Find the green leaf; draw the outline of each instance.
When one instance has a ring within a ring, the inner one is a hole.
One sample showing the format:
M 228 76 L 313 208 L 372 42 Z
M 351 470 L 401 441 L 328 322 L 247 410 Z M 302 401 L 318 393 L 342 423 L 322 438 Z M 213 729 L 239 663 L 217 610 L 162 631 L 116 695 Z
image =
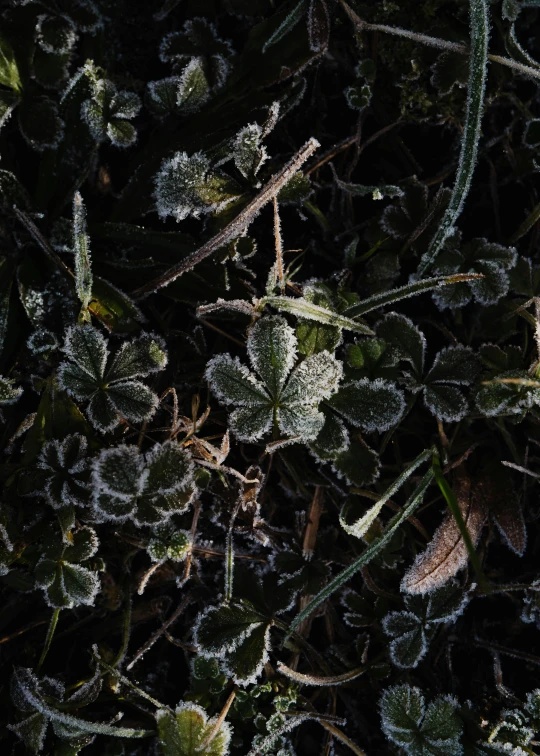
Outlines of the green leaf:
M 378 477 L 380 464 L 378 456 L 376 452 L 364 443 L 357 441 L 352 441 L 346 450 L 338 453 L 333 460 L 332 467 L 339 477 L 345 478 L 351 485 L 362 486 L 370 484 Z
M 209 720 L 204 709 L 195 703 L 188 702 L 179 704 L 174 713 L 169 710 L 161 709 L 157 712 L 156 717 L 158 728 L 160 751 L 164 756 L 224 756 L 228 753 L 231 734 L 231 727 L 225 722 L 221 722 L 214 733 L 217 722 L 217 716 Z M 204 745 L 212 734 L 212 739 L 208 744 Z
M 412 612 L 402 611 L 398 612 L 391 612 L 384 618 L 383 627 L 386 634 L 393 638 L 390 644 L 390 657 L 394 665 L 402 669 L 415 668 L 424 656 L 427 650 L 426 636 L 422 624 Z
M 13 49 L 10 43 L 4 36 L 0 36 L 0 84 L 19 93 L 21 87 L 21 81 Z
M 278 398 L 295 361 L 297 341 L 293 330 L 287 323 L 285 319 L 279 316 L 270 316 L 259 319 L 250 331 L 247 344 L 248 354 L 253 368 L 263 380 L 272 398 Z
M 8 725 L 9 729 L 15 733 L 23 742 L 26 747 L 31 753 L 36 755 L 40 753 L 43 748 L 48 723 L 48 719 L 43 714 L 36 712 L 26 719 L 16 724 Z
M 202 58 L 197 57 L 193 57 L 179 76 L 179 82 L 177 92 L 177 104 L 181 111 L 188 113 L 196 111 L 205 103 L 209 96 L 210 87 L 204 70 Z
M 403 393 L 392 383 L 378 379 L 374 381 L 365 378 L 344 385 L 328 401 L 330 406 L 355 426 L 363 428 L 366 432 L 384 431 L 397 424 L 402 417 L 405 406 L 405 399 Z
M 410 363 L 418 380 L 423 372 L 426 341 L 424 336 L 416 327 L 408 317 L 394 313 L 389 313 L 377 326 L 377 334 L 385 340 L 387 344 L 394 348 L 397 357 Z
M 128 334 L 138 331 L 145 318 L 140 310 L 128 296 L 109 282 L 99 277 L 93 276 L 92 295 L 88 310 L 109 330 L 117 334 Z
M 265 148 L 262 142 L 263 130 L 256 122 L 245 127 L 238 132 L 234 140 L 233 147 L 233 158 L 236 167 L 243 176 L 250 180 L 254 180 L 258 172 L 268 156 Z
M 380 701 L 380 706 L 383 731 L 389 739 L 397 745 L 404 747 L 409 753 L 409 747 L 413 747 L 420 724 L 425 712 L 425 705 L 424 698 L 420 690 L 406 685 L 395 686 L 384 691 L 383 695 Z

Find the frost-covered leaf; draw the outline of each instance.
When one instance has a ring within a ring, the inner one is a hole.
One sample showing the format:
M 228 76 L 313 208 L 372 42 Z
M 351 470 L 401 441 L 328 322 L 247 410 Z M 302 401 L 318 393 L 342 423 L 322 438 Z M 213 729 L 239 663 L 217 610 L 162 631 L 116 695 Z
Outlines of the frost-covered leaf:
M 205 213 L 216 212 L 222 209 L 241 192 L 226 191 L 231 179 L 226 179 L 210 170 L 210 160 L 201 152 L 197 152 L 190 156 L 185 152 L 177 152 L 174 157 L 163 162 L 160 171 L 155 178 L 156 209 L 161 219 L 171 215 L 179 222 L 191 215 L 197 217 Z
M 38 329 L 31 334 L 27 341 L 27 348 L 35 355 L 44 355 L 46 358 L 59 347 L 59 343 L 58 339 L 54 333 L 46 329 Z
M 308 6 L 307 0 L 299 0 L 293 7 L 284 14 L 280 24 L 265 42 L 262 48 L 263 54 L 270 47 L 278 42 L 292 30 L 306 13 Z
M 48 724 L 48 720 L 43 714 L 36 712 L 26 719 L 16 724 L 8 726 L 23 742 L 29 752 L 36 755 L 40 753 L 43 747 Z
M 148 524 L 163 522 L 173 514 L 185 512 L 196 490 L 193 472 L 193 464 L 187 451 L 178 443 L 169 441 L 157 445 L 143 455 L 135 445 L 124 445 L 102 450 L 93 463 L 92 478 L 95 510 L 99 518 L 105 520 L 119 520 L 132 519 L 135 523 Z
M 147 333 L 130 342 L 125 342 L 112 360 L 108 360 L 109 354 L 106 340 L 98 330 L 88 325 L 78 325 L 67 330 L 63 350 L 69 361 L 60 364 L 58 379 L 61 387 L 78 401 L 88 401 L 88 416 L 94 427 L 103 432 L 109 431 L 119 423 L 122 416 L 134 422 L 152 418 L 158 402 L 157 397 L 147 386 L 131 377 L 141 377 L 162 369 L 166 364 L 167 357 L 160 338 Z
M 397 357 L 410 363 L 413 368 L 416 377 L 422 376 L 426 341 L 422 333 L 417 329 L 409 318 L 396 313 L 389 313 L 377 326 L 377 335 L 385 340 L 395 351 Z
M 310 0 L 308 11 L 307 20 L 308 36 L 310 49 L 315 53 L 319 53 L 326 49 L 328 43 L 330 28 L 330 19 L 328 9 L 326 4 L 326 0 Z
M 248 354 L 252 367 L 261 378 L 267 387 L 272 397 L 278 397 L 295 362 L 297 341 L 293 330 L 281 316 L 271 316 L 259 319 L 249 333 L 247 345 Z
M 454 621 L 464 609 L 467 601 L 463 591 L 455 581 L 450 581 L 445 586 L 425 595 L 409 595 L 405 596 L 406 611 L 393 611 L 386 615 L 383 622 L 383 630 L 393 639 L 390 645 L 390 656 L 394 664 L 400 668 L 414 668 L 427 652 L 429 633 L 431 625 Z
M 226 80 L 230 69 L 230 64 L 229 60 L 233 52 L 230 42 L 219 37 L 216 27 L 204 17 L 196 17 L 185 22 L 182 31 L 174 32 L 165 35 L 160 46 L 160 59 L 164 62 L 172 62 L 176 71 L 185 67 L 193 57 L 202 59 L 210 86 L 215 89 L 222 87 Z
M 424 697 L 420 690 L 406 684 L 388 688 L 383 694 L 380 704 L 383 731 L 390 741 L 403 748 L 409 756 L 441 756 L 445 753 L 449 756 L 459 756 L 464 752 L 460 742 L 463 725 L 456 711 L 457 706 L 455 700 L 441 696 L 431 703 L 426 711 Z
M 491 464 L 475 479 L 474 493 L 476 498 L 480 500 L 489 511 L 494 520 L 503 540 L 511 550 L 519 556 L 523 556 L 527 542 L 527 532 L 519 493 L 514 485 L 509 471 L 500 464 Z
M 508 271 L 516 265 L 517 254 L 515 249 L 489 242 L 484 238 L 477 238 L 462 245 L 460 233 L 452 236 L 439 256 L 433 272 L 447 276 L 453 273 L 472 273 L 481 274 L 483 278 L 459 283 L 452 286 L 438 289 L 433 295 L 434 300 L 440 309 L 462 307 L 473 298 L 482 305 L 494 304 L 508 293 L 510 282 Z
M 476 395 L 476 406 L 483 415 L 490 416 L 518 414 L 540 403 L 540 389 L 534 386 L 529 385 L 530 375 L 524 370 L 507 370 L 494 376 L 490 382 L 480 388 Z
M 390 644 L 390 657 L 393 663 L 399 668 L 414 668 L 427 652 L 427 643 L 424 629 L 421 623 L 412 612 L 398 611 L 387 614 L 382 625 L 386 634 L 393 638 Z
M 178 76 L 173 76 L 163 79 L 149 82 L 147 86 L 147 103 L 153 112 L 160 116 L 175 112 L 177 105 L 178 92 L 182 79 Z
M 411 568 L 405 573 L 401 585 L 402 591 L 412 594 L 421 594 L 428 593 L 442 586 L 467 564 L 469 557 L 468 552 L 453 514 L 448 514 L 434 534 L 432 539 L 425 551 L 419 554 Z M 485 502 L 481 496 L 475 496 L 471 488 L 471 478 L 464 472 L 460 472 L 456 477 L 452 487 L 458 502 L 462 516 L 474 546 L 478 543 L 487 514 Z
M 6 378 L 0 376 L 0 405 L 5 405 L 15 403 L 23 392 L 22 388 L 14 386 L 15 380 Z
M 176 103 L 181 112 L 188 113 L 194 112 L 200 108 L 207 100 L 209 96 L 210 85 L 206 77 L 203 65 L 203 59 L 194 56 L 184 69 L 178 78 L 179 78 L 176 95 Z
M 189 702 L 180 704 L 173 713 L 166 709 L 161 709 L 156 713 L 160 751 L 164 756 L 226 756 L 229 751 L 229 744 L 231 736 L 231 729 L 227 722 L 222 722 L 209 743 L 202 747 L 212 733 L 217 723 L 217 717 L 209 719 L 204 709 L 197 704 Z
M 116 86 L 110 80 L 89 78 L 92 85 L 92 97 L 83 102 L 81 108 L 81 116 L 87 125 L 91 135 L 96 142 L 101 143 L 109 139 L 113 145 L 121 147 L 128 147 L 136 141 L 136 132 L 133 126 L 126 122 L 136 116 L 141 107 L 141 101 L 136 94 L 125 91 L 118 92 Z
M 147 547 L 147 551 L 151 559 L 156 562 L 161 562 L 167 559 L 174 561 L 183 561 L 191 550 L 192 543 L 189 531 L 178 529 L 168 523 L 160 525 L 156 526 L 153 532 L 153 536 L 150 540 Z
M 77 40 L 76 30 L 72 21 L 68 16 L 57 14 L 40 14 L 37 19 L 35 31 L 35 36 L 37 44 L 46 52 L 57 55 L 69 52 Z
M 98 546 L 97 538 L 92 528 L 84 527 L 73 533 L 72 540 L 69 544 L 53 541 L 45 545 L 44 554 L 37 564 L 35 570 L 36 585 L 44 590 L 49 605 L 56 608 L 72 608 L 79 605 L 93 605 L 96 596 L 101 587 L 97 572 L 91 570 L 83 564 L 96 553 Z
M 39 152 L 49 149 L 56 149 L 64 137 L 64 122 L 58 113 L 58 107 L 52 99 L 45 97 L 33 98 L 23 101 L 18 111 L 19 126 L 22 134 L 28 144 Z
M 340 454 L 346 451 L 350 443 L 349 434 L 345 425 L 341 419 L 333 413 L 325 413 L 325 421 L 315 440 L 310 444 L 310 448 L 317 458 L 324 460 L 330 460 L 334 459 Z
M 355 426 L 360 427 L 369 432 L 387 430 L 398 423 L 402 416 L 405 406 L 404 393 L 392 383 L 378 379 L 372 382 L 365 378 L 357 381 L 344 384 L 329 400 L 330 406 Z
M 425 384 L 440 383 L 458 384 L 469 385 L 474 382 L 480 371 L 480 362 L 477 356 L 471 348 L 460 346 L 443 348 L 436 356 L 431 369 L 426 376 L 425 380 Z
M 55 440 L 47 442 L 43 447 L 37 462 L 37 466 L 42 472 L 43 494 L 48 502 L 53 508 L 58 509 L 67 506 L 83 506 L 88 502 L 89 490 L 89 462 L 87 458 L 87 440 L 79 434 L 73 434 L 68 436 L 61 442 Z
M 361 486 L 370 484 L 378 477 L 380 464 L 378 456 L 376 452 L 364 443 L 355 440 L 351 442 L 347 450 L 339 453 L 333 460 L 332 467 L 339 477 L 342 477 L 352 485 Z
M 234 676 L 238 683 L 245 684 L 255 680 L 268 658 L 269 634 L 269 618 L 259 612 L 247 601 L 236 601 L 222 607 L 209 609 L 200 617 L 195 630 L 195 639 L 203 656 L 225 658 L 227 667 Z
M 206 375 L 214 392 L 222 402 L 238 406 L 230 415 L 230 428 L 240 440 L 252 441 L 261 437 L 274 425 L 287 435 L 300 436 L 305 440 L 314 440 L 324 424 L 324 415 L 318 409 L 319 402 L 328 398 L 336 391 L 342 372 L 342 365 L 328 351 L 315 354 L 303 361 L 291 372 L 295 360 L 297 340 L 293 330 L 281 316 L 260 318 L 251 330 L 248 339 L 248 353 L 252 366 L 262 380 L 261 382 L 237 360 L 233 360 L 229 355 L 218 355 L 208 363 Z
M 235 137 L 233 144 L 233 155 L 235 166 L 246 179 L 254 180 L 261 167 L 268 157 L 265 146 L 262 143 L 263 132 L 261 127 L 256 123 L 252 123 L 240 130 Z
M 307 299 L 299 298 L 293 298 L 282 296 L 270 296 L 266 298 L 266 302 L 277 309 L 287 312 L 290 312 L 300 317 L 311 321 L 368 335 L 373 335 L 373 333 L 367 325 L 361 321 L 355 321 L 340 314 L 332 310 L 314 303 Z

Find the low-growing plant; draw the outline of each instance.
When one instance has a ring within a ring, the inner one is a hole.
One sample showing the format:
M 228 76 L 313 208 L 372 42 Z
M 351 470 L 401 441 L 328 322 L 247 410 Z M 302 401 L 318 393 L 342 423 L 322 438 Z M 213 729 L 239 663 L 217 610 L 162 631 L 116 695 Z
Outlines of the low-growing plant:
M 345 756 L 479 756 L 540 754 L 538 508 L 540 392 L 540 301 L 538 151 L 540 144 L 540 1 L 531 0 L 162 0 L 158 5 L 105 0 L 6 0 L 1 9 L 0 48 L 0 661 L 1 751 L 7 754 L 134 756 Z

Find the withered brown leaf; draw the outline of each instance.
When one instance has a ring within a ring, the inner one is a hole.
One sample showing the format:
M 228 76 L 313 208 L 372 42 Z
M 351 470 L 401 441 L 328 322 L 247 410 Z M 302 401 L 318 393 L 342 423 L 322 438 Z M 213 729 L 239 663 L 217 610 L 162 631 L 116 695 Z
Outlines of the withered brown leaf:
M 412 594 L 423 594 L 428 593 L 442 586 L 460 570 L 466 566 L 468 559 L 468 552 L 454 517 L 449 513 L 435 532 L 430 543 L 424 552 L 418 555 L 414 563 L 404 575 L 401 585 L 402 592 Z M 470 535 L 472 543 L 476 546 L 487 517 L 487 508 L 483 497 L 473 495 L 471 478 L 462 466 L 456 472 L 452 487 L 458 502 L 462 516 Z
M 520 497 L 513 484 L 511 473 L 499 464 L 491 466 L 478 477 L 474 490 L 475 497 L 482 499 L 499 530 L 504 541 L 510 549 L 519 556 L 522 556 L 525 550 L 527 539 L 527 534 Z

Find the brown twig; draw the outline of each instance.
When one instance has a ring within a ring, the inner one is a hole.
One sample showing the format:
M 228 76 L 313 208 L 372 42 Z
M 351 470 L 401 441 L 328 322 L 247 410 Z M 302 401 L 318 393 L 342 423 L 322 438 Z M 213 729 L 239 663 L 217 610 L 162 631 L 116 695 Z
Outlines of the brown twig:
M 321 144 L 314 138 L 310 138 L 307 142 L 289 162 L 276 174 L 272 176 L 260 193 L 241 211 L 238 216 L 207 242 L 180 262 L 133 292 L 132 296 L 136 299 L 142 298 L 169 284 L 185 272 L 191 269 L 225 244 L 241 235 L 264 206 L 273 199 Z

